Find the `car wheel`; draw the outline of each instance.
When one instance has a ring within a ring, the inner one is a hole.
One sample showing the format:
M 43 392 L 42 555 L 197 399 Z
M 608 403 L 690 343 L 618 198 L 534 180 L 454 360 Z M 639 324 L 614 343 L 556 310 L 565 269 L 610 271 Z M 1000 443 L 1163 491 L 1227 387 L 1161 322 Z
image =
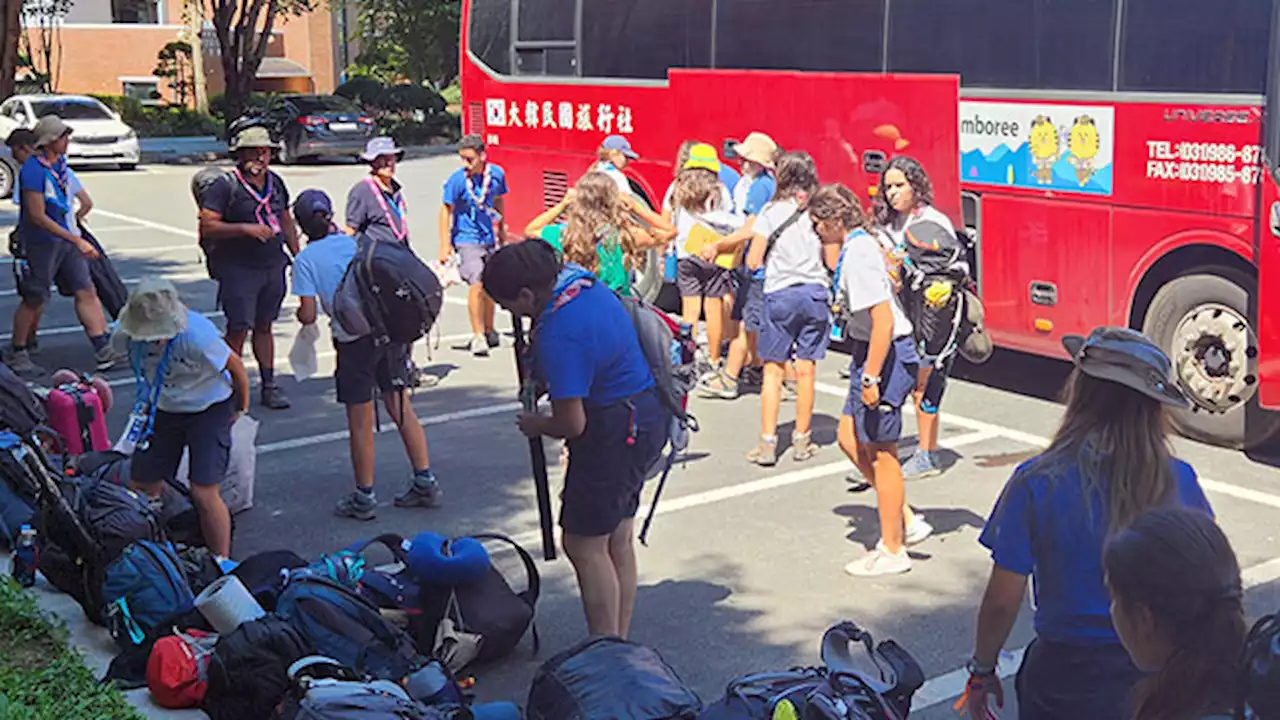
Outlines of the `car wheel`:
M 9 198 L 13 193 L 15 174 L 15 169 L 7 162 L 0 161 L 0 198 Z
M 137 169 L 137 163 L 119 163 L 119 169 L 123 171 L 132 171 Z
M 280 146 L 279 157 L 279 162 L 283 165 L 289 165 L 296 164 L 298 160 L 297 151 L 289 141 L 285 140 Z

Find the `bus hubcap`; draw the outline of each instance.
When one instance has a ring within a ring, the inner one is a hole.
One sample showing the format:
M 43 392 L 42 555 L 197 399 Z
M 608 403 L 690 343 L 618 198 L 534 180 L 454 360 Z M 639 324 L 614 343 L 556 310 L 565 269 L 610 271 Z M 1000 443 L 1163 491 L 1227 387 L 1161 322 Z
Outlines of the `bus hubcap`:
M 1199 305 L 1184 316 L 1175 330 L 1172 362 L 1181 386 L 1195 405 L 1213 412 L 1225 412 L 1248 400 L 1253 395 L 1256 379 L 1250 368 L 1256 353 L 1256 340 L 1246 318 L 1232 308 L 1216 303 Z

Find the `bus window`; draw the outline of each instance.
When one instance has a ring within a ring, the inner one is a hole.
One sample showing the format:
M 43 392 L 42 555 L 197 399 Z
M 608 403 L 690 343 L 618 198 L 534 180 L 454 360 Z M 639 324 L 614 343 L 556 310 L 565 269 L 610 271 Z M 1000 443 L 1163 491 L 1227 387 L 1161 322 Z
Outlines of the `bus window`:
M 572 41 L 574 37 L 576 0 L 517 0 L 519 4 L 518 21 L 518 41 Z
M 1271 18 L 1271 0 L 1125 0 L 1121 57 L 1120 90 L 1222 93 L 1229 92 L 1262 94 L 1266 70 L 1268 29 Z
M 512 0 L 472 0 L 469 21 L 469 48 L 480 61 L 495 72 L 506 74 L 510 72 L 509 54 L 511 39 L 511 14 Z
M 1115 0 L 953 0 L 944 3 L 933 0 L 893 0 L 890 5 L 888 64 L 889 71 L 926 72 L 959 72 L 963 86 L 1014 89 L 1112 90 Z
M 785 4 L 773 0 L 717 0 L 715 66 L 719 68 L 753 68 L 879 72 L 883 66 L 884 0 L 794 0 Z
M 712 0 L 583 0 L 582 33 L 583 76 L 666 79 L 668 67 L 709 67 L 710 60 Z

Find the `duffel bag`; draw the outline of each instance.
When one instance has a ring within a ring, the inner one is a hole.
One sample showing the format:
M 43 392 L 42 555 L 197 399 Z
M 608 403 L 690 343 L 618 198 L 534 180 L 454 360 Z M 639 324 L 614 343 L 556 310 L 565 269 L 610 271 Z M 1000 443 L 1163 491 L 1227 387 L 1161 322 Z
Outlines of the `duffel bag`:
M 648 647 L 612 637 L 602 637 L 586 641 L 552 658 L 539 668 L 532 682 L 526 709 L 527 720 L 596 720 L 600 718 L 626 718 L 633 720 L 693 719 L 698 717 L 702 707 L 701 701 L 656 651 Z

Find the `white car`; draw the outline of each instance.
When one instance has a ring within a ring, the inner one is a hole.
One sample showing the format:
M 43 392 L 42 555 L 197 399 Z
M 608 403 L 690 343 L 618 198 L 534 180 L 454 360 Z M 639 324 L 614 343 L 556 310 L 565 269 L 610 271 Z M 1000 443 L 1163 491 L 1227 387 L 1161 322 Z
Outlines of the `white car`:
M 137 133 L 120 119 L 119 115 L 95 98 L 79 95 L 14 95 L 0 104 L 0 142 L 16 128 L 34 126 L 39 117 L 52 114 L 61 117 L 73 130 L 67 155 L 69 164 L 74 166 L 113 165 L 130 171 L 140 162 L 140 148 Z

